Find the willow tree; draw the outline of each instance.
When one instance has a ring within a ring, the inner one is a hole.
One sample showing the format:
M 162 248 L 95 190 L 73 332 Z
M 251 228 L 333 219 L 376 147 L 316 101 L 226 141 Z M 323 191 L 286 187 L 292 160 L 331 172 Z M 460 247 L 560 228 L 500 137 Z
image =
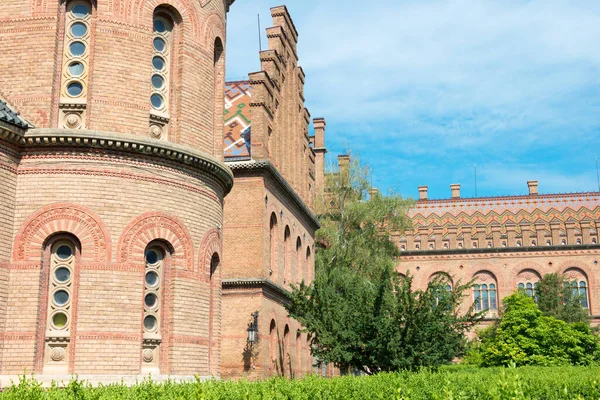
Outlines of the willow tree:
M 315 257 L 316 272 L 314 281 L 308 286 L 303 283 L 292 289 L 291 300 L 287 308 L 290 316 L 301 322 L 311 339 L 311 351 L 320 361 L 333 363 L 344 371 L 351 368 L 363 371 L 367 374 L 443 364 L 460 355 L 464 348 L 464 334 L 478 319 L 472 308 L 462 315 L 459 311 L 464 293 L 468 293 L 469 285 L 457 284 L 451 292 L 445 290 L 446 284 L 441 277 L 431 282 L 425 290 L 414 290 L 412 276 L 397 273 L 399 250 L 392 240 L 393 234 L 403 231 L 410 223 L 407 212 L 412 202 L 394 194 L 385 196 L 369 192 L 369 171 L 355 159 L 345 168 L 327 175 L 326 188 L 320 215 L 321 228 L 316 233 L 317 250 Z

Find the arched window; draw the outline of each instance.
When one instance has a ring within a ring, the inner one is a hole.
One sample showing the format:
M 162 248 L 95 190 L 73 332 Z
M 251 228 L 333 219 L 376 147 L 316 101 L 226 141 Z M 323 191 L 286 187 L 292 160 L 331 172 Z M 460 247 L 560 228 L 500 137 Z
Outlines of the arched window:
M 306 277 L 307 284 L 311 283 L 314 278 L 314 275 L 315 267 L 312 261 L 312 256 L 310 247 L 306 247 L 306 256 L 303 275 Z
M 588 290 L 588 280 L 586 275 L 583 271 L 578 268 L 570 268 L 565 271 L 564 275 L 571 290 L 572 296 L 579 299 L 583 308 L 589 308 L 590 300 L 589 298 L 590 294 Z
M 302 355 L 301 346 L 302 348 L 301 334 L 300 330 L 296 330 L 295 352 L 295 359 L 296 371 L 295 375 L 298 376 L 302 373 Z
M 277 218 L 275 214 L 276 213 L 272 213 L 270 219 L 270 225 L 269 223 L 270 231 L 269 237 L 270 265 L 270 272 L 272 280 L 277 282 L 278 276 L 278 254 L 277 231 Z
M 45 349 L 46 353 L 44 367 L 49 368 L 54 372 L 67 372 L 68 364 L 68 354 L 74 310 L 73 294 L 75 285 L 76 257 L 77 248 L 73 240 L 69 238 L 59 238 L 50 245 L 50 258 L 48 288 L 47 315 L 45 339 Z
M 476 311 L 496 311 L 498 307 L 497 294 L 497 283 L 495 277 L 490 273 L 486 271 L 483 271 L 476 274 L 474 278 L 475 283 L 473 287 L 473 299 Z
M 86 106 L 89 71 L 89 62 L 91 50 L 91 31 L 92 5 L 87 1 L 76 0 L 68 2 L 65 17 L 64 42 L 60 97 L 60 119 L 59 123 L 62 128 L 73 129 L 85 128 L 85 110 Z
M 152 61 L 153 71 L 151 79 L 152 93 L 150 101 L 153 109 L 161 112 L 168 113 L 168 103 L 170 64 L 170 54 L 172 46 L 171 39 L 173 27 L 173 20 L 165 14 L 158 12 L 154 14 L 153 25 L 153 48 Z
M 541 277 L 537 272 L 531 269 L 527 269 L 520 272 L 517 276 L 517 289 L 526 295 L 535 299 L 536 299 L 536 293 L 537 287 Z
M 297 237 L 296 244 L 296 278 L 295 278 L 297 282 L 307 279 L 302 275 L 303 271 L 303 265 L 302 246 L 302 242 L 300 238 L 301 237 Z
M 445 272 L 436 272 L 429 277 L 428 282 L 430 283 L 434 281 L 438 280 L 442 287 L 445 292 L 448 293 L 452 292 L 453 288 L 453 282 L 450 276 Z M 443 299 L 446 294 L 443 292 L 437 292 L 436 297 L 434 302 L 436 307 Z
M 283 362 L 282 375 L 286 376 L 291 378 L 291 360 L 290 358 L 291 350 L 290 329 L 287 323 L 284 328 L 283 349 Z
M 162 138 L 166 138 L 166 126 L 169 120 L 170 106 L 170 95 L 171 77 L 173 69 L 172 63 L 173 57 L 172 53 L 174 48 L 173 44 L 175 23 L 173 18 L 169 12 L 165 9 L 160 8 L 155 11 L 153 18 L 153 26 L 152 57 L 151 61 L 152 67 L 152 73 L 150 77 L 150 86 L 151 90 L 150 101 L 151 110 L 150 115 L 150 128 L 149 132 L 150 136 L 156 139 Z
M 279 353 L 277 326 L 275 320 L 273 319 L 270 324 L 269 333 L 269 362 L 270 360 L 269 371 L 270 375 L 272 376 L 279 373 L 278 353 Z
M 285 283 L 291 283 L 291 251 L 292 247 L 291 242 L 291 235 L 289 226 L 286 226 L 284 230 L 284 279 Z
M 165 258 L 167 253 L 164 247 L 159 244 L 150 244 L 145 251 L 145 268 L 144 287 L 143 310 L 143 322 L 142 326 L 143 332 L 142 358 L 143 362 L 142 368 L 143 372 L 153 371 L 158 371 L 159 367 L 159 345 L 161 337 L 161 315 L 164 308 L 162 302 L 162 293 L 164 289 L 163 279 Z

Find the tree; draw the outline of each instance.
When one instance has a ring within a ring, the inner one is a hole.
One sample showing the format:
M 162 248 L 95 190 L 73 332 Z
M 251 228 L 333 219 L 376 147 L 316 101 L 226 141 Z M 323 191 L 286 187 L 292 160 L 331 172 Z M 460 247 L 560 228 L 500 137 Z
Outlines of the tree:
M 292 289 L 288 313 L 300 322 L 310 334 L 312 354 L 322 361 L 331 362 L 343 370 L 350 368 L 361 370 L 368 374 L 427 366 L 435 366 L 448 362 L 461 353 L 464 347 L 464 332 L 479 320 L 471 308 L 465 315 L 458 312 L 464 294 L 469 292 L 470 285 L 457 284 L 451 292 L 446 291 L 444 277 L 437 278 L 424 290 L 414 290 L 411 275 L 402 276 L 395 271 L 398 249 L 391 239 L 393 233 L 405 229 L 408 223 L 406 215 L 410 202 L 396 195 L 384 196 L 373 194 L 367 199 L 369 172 L 355 159 L 349 167 L 335 174 L 328 174 L 325 200 L 320 217 L 321 229 L 317 232 L 316 273 L 315 279 L 308 287 L 303 283 Z
M 536 289 L 536 298 L 538 306 L 543 315 L 553 317 L 568 323 L 577 322 L 589 323 L 589 314 L 587 310 L 583 308 L 579 294 L 576 291 L 575 294 L 569 286 L 569 283 L 564 276 L 557 273 L 547 274 L 540 280 Z
M 588 325 L 582 322 L 568 323 L 550 316 L 545 316 L 535 303 L 533 299 L 517 291 L 503 300 L 504 311 L 501 320 L 479 334 L 481 342 L 478 359 L 481 366 L 493 366 L 508 365 L 512 363 L 519 365 L 589 365 L 600 360 L 600 345 L 599 338 L 593 333 Z

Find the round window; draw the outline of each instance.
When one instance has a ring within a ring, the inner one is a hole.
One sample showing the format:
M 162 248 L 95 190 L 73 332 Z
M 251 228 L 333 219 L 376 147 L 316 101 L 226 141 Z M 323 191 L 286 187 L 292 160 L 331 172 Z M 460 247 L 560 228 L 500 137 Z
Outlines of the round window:
M 67 89 L 67 93 L 72 97 L 76 97 L 80 95 L 83 91 L 83 87 L 81 83 L 77 82 L 73 82 L 68 84 Z
M 71 43 L 69 47 L 70 53 L 74 56 L 80 56 L 84 54 L 86 49 L 85 44 L 81 42 L 77 41 L 72 43 Z
M 153 43 L 154 47 L 156 51 L 163 52 L 165 49 L 166 45 L 164 40 L 160 38 L 154 38 Z
M 68 268 L 64 267 L 60 267 L 55 270 L 55 279 L 59 282 L 63 283 L 68 281 L 70 278 L 70 271 Z
M 165 62 L 163 58 L 157 56 L 152 59 L 152 64 L 155 69 L 159 71 L 161 71 L 163 70 L 165 66 Z
M 64 328 L 67 324 L 68 319 L 66 314 L 64 313 L 60 312 L 55 314 L 54 314 L 52 318 L 52 323 L 57 329 L 61 329 Z
M 146 283 L 149 286 L 153 287 L 157 285 L 159 281 L 159 277 L 157 273 L 153 271 L 149 271 L 146 275 L 145 277 Z
M 81 76 L 83 74 L 84 70 L 84 66 L 82 63 L 78 62 L 73 62 L 75 63 L 71 63 L 68 67 L 68 70 L 71 75 L 75 77 Z
M 89 10 L 87 6 L 82 4 L 80 4 L 73 7 L 72 12 L 74 15 L 75 16 L 79 18 L 83 18 L 87 16 L 89 12 Z
M 166 21 L 158 18 L 154 20 L 154 30 L 159 33 L 163 33 L 166 31 L 170 29 L 170 24 Z
M 64 245 L 62 245 L 57 248 L 56 253 L 57 257 L 63 260 L 65 260 L 71 257 L 73 253 L 73 252 L 70 246 Z
M 59 290 L 54 293 L 53 298 L 56 305 L 61 306 L 62 306 L 68 303 L 69 299 L 69 293 L 63 290 Z
M 149 315 L 144 318 L 144 328 L 148 331 L 152 331 L 156 330 L 157 326 L 157 321 L 155 317 L 151 315 Z
M 79 22 L 75 22 L 71 27 L 71 31 L 72 35 L 79 38 L 84 36 L 87 32 L 87 28 L 85 24 Z
M 162 258 L 160 254 L 155 250 L 151 249 L 153 250 L 148 250 L 146 253 L 146 263 L 151 264 L 155 264 Z
M 161 109 L 163 107 L 164 103 L 163 97 L 161 95 L 157 94 L 153 94 L 151 97 L 151 103 L 153 107 L 157 109 Z
M 152 83 L 153 87 L 157 89 L 161 89 L 163 87 L 164 83 L 164 79 L 162 76 L 158 75 L 153 75 L 152 78 Z
M 144 301 L 147 308 L 152 309 L 156 307 L 158 303 L 158 299 L 157 297 L 154 293 L 150 293 L 146 295 Z

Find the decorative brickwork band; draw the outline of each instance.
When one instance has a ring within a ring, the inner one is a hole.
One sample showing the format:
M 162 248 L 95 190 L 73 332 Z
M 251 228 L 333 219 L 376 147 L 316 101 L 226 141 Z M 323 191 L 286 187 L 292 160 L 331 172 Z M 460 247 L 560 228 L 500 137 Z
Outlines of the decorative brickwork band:
M 176 269 L 178 265 L 183 265 L 188 271 L 193 271 L 193 247 L 192 240 L 184 224 L 175 217 L 159 212 L 150 212 L 142 215 L 133 220 L 125 229 L 123 234 L 119 242 L 117 257 L 120 262 L 135 262 L 140 264 L 144 264 L 144 255 L 146 247 L 152 240 L 162 239 L 169 243 L 173 246 L 173 264 Z
M 107 229 L 103 222 L 92 212 L 86 208 L 73 204 L 54 204 L 45 207 L 30 216 L 23 224 L 16 236 L 13 257 L 13 261 L 29 261 L 38 260 L 45 242 L 50 235 L 58 233 L 71 233 L 81 242 L 83 261 L 108 261 L 110 257 L 111 245 L 110 237 Z

